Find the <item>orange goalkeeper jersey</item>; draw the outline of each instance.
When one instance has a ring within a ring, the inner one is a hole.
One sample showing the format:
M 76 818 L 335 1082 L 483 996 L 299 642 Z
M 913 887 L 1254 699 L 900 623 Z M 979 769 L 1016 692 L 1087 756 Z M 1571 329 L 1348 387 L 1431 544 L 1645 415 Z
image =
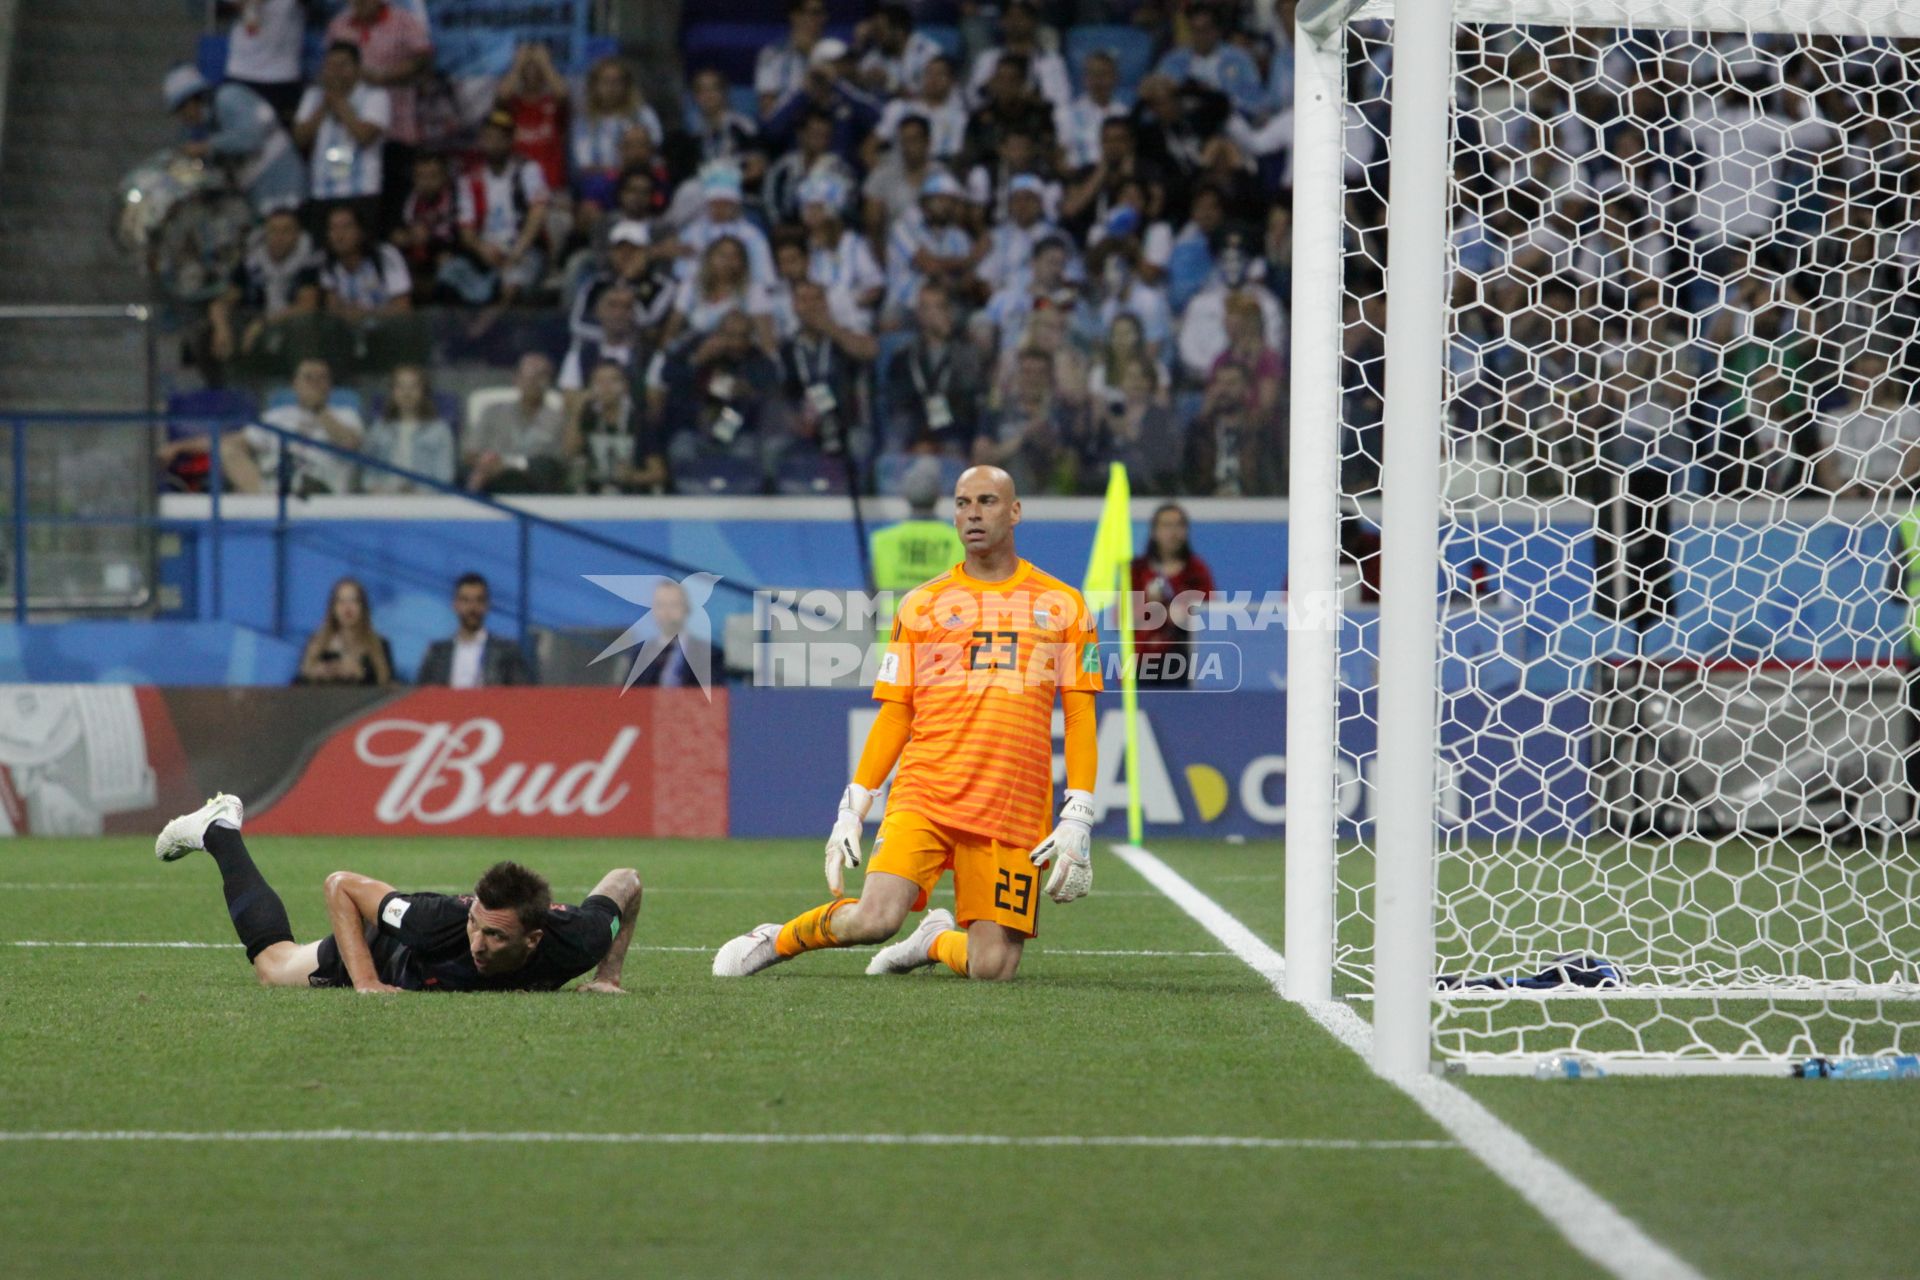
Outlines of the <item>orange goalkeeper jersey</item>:
M 887 802 L 888 809 L 917 813 L 944 825 L 1012 844 L 1031 846 L 1052 828 L 1052 722 L 1058 691 L 1102 689 L 1097 631 L 1078 591 L 1022 559 L 1008 580 L 990 583 L 968 577 L 960 564 L 911 591 L 901 602 L 873 690 L 875 699 L 909 704 L 912 735 L 902 754 Z

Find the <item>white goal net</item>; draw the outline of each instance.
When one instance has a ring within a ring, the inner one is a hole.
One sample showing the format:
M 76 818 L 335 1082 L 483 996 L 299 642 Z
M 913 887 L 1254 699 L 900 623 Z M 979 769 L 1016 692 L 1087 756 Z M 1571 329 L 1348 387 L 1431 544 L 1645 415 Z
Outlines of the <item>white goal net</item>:
M 1775 1069 L 1798 1057 L 1920 1051 L 1920 879 L 1908 586 L 1920 579 L 1920 146 L 1920 0 L 1812 4 L 1798 0 L 1462 0 L 1454 6 L 1446 154 L 1444 284 L 1427 339 L 1441 348 L 1436 598 L 1431 1054 L 1474 1070 L 1523 1070 L 1551 1052 L 1581 1050 L 1624 1070 Z M 1364 1001 L 1376 991 L 1377 815 L 1421 802 L 1372 789 L 1378 747 L 1397 730 L 1379 712 L 1381 560 L 1399 502 L 1381 478 L 1397 437 L 1386 424 L 1388 204 L 1396 174 L 1391 9 L 1372 4 L 1334 21 L 1302 59 L 1337 68 L 1339 128 L 1316 128 L 1303 102 L 1299 169 L 1338 139 L 1338 269 L 1325 302 L 1300 284 L 1300 309 L 1337 304 L 1337 503 L 1319 539 L 1300 529 L 1301 445 L 1295 444 L 1296 555 L 1335 557 L 1342 603 L 1332 724 L 1331 847 L 1290 838 L 1289 858 L 1332 860 L 1331 993 Z M 1293 752 L 1293 792 L 1320 785 Z M 1290 679 L 1294 701 L 1322 694 Z M 1296 400 L 1295 432 L 1315 429 Z

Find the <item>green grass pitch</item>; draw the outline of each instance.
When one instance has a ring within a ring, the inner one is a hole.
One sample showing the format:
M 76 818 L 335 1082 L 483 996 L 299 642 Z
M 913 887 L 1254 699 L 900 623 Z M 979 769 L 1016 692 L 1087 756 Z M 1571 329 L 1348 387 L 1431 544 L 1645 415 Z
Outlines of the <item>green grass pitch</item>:
M 1013 986 L 967 985 L 938 970 L 896 979 L 864 978 L 865 951 L 809 957 L 742 983 L 709 977 L 711 948 L 748 925 L 790 915 L 822 899 L 817 842 L 387 842 L 258 838 L 251 846 L 305 938 L 323 931 L 320 879 L 343 866 L 410 888 L 461 888 L 496 856 L 529 862 L 575 899 L 610 865 L 637 864 L 648 888 L 624 1000 L 581 996 L 402 996 L 259 989 L 236 949 L 31 948 L 19 941 L 233 941 L 209 859 L 159 866 L 142 839 L 0 843 L 0 1132 L 88 1130 L 770 1134 L 1189 1135 L 1434 1143 L 1446 1135 L 1116 859 L 1101 859 L 1093 898 L 1042 913 L 1042 935 Z M 1073 1277 L 1584 1276 L 1597 1272 L 1468 1154 L 1451 1146 L 1330 1148 L 458 1144 L 257 1141 L 234 1143 L 0 1141 L 0 1249 L 8 1276 L 471 1276 L 481 1270 L 678 1277 L 1013 1276 Z M 1920 1087 L 1738 1079 L 1618 1080 L 1569 1086 L 1480 1079 L 1465 1086 L 1523 1134 L 1705 1273 L 1735 1277 L 1920 1275 Z M 1172 842 L 1155 850 L 1269 941 L 1281 941 L 1280 847 Z

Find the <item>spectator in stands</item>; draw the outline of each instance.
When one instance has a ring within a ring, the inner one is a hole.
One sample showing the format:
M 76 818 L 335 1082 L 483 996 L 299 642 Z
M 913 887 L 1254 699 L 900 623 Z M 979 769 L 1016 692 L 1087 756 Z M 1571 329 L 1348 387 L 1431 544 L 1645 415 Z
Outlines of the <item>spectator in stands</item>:
M 1017 394 L 1023 357 L 1032 352 L 1042 353 L 1051 363 L 1054 398 L 1076 412 L 1085 405 L 1090 382 L 1087 361 L 1072 336 L 1071 317 L 1065 312 L 1049 307 L 1032 310 L 1017 342 L 1008 345 L 1002 354 L 994 385 L 996 405 L 1003 405 Z
M 1191 550 L 1189 516 L 1179 504 L 1167 501 L 1157 508 L 1151 518 L 1146 546 L 1131 566 L 1131 589 L 1142 606 L 1164 611 L 1157 626 L 1137 628 L 1134 647 L 1140 658 L 1138 673 L 1140 684 L 1166 688 L 1183 688 L 1190 685 L 1194 619 L 1216 588 L 1209 566 Z
M 1105 334 L 1120 313 L 1131 314 L 1140 321 L 1147 352 L 1157 362 L 1166 362 L 1173 337 L 1171 314 L 1164 293 L 1140 278 L 1140 249 L 1131 235 L 1112 235 L 1105 239 L 1088 255 L 1088 295 L 1084 318 L 1096 334 Z
M 459 689 L 536 684 L 522 649 L 516 642 L 490 635 L 485 626 L 490 608 L 490 587 L 485 577 L 471 571 L 458 578 L 452 603 L 458 626 L 454 637 L 430 643 L 419 670 L 416 682 L 422 686 L 445 686 Z
M 330 593 L 326 620 L 312 633 L 306 645 L 293 683 L 297 685 L 387 685 L 394 680 L 391 646 L 372 626 L 370 608 L 364 586 L 355 578 L 343 577 L 335 583 Z
M 1816 460 L 1815 479 L 1821 489 L 1841 496 L 1873 498 L 1889 491 L 1911 495 L 1920 481 L 1920 406 L 1914 405 L 1914 378 L 1908 369 L 1890 370 L 1886 358 L 1871 354 L 1857 358 L 1847 380 L 1851 385 L 1840 404 L 1815 419 L 1820 452 Z
M 413 311 L 413 282 L 400 251 L 391 244 L 371 240 L 353 206 L 335 206 L 327 224 L 328 254 L 319 271 L 327 319 L 340 325 L 351 337 L 353 359 L 367 368 L 388 369 L 401 362 L 419 362 L 428 358 L 426 330 Z
M 401 365 L 393 371 L 384 403 L 366 435 L 363 451 L 367 458 L 415 473 L 449 487 L 456 482 L 456 444 L 454 428 L 441 413 L 434 400 L 424 369 L 416 365 Z M 361 467 L 361 490 L 373 494 L 401 494 L 423 491 L 416 481 L 377 468 Z
M 512 155 L 536 163 L 549 192 L 566 193 L 570 128 L 568 119 L 570 90 L 545 44 L 535 41 L 518 44 L 510 67 L 496 88 L 495 109 L 506 112 L 513 120 Z
M 1019 352 L 1012 393 L 998 413 L 994 429 L 975 438 L 971 458 L 976 465 L 997 465 L 1013 476 L 1018 490 L 1028 493 L 1054 491 L 1060 462 L 1066 457 L 1064 446 L 1075 437 L 1079 424 L 1071 408 L 1056 394 L 1053 356 L 1035 347 Z M 1075 485 L 1071 479 L 1065 487 L 1070 493 Z
M 750 329 L 765 352 L 777 351 L 771 303 L 768 293 L 749 273 L 747 252 L 740 242 L 729 237 L 713 241 L 705 248 L 698 273 L 682 282 L 665 328 L 663 342 L 672 343 L 686 334 L 705 335 L 714 332 L 725 317 L 737 312 L 750 317 Z
M 538 165 L 513 153 L 515 122 L 511 114 L 497 109 L 489 115 L 481 131 L 481 161 L 470 170 L 459 189 L 459 219 L 462 244 L 470 258 L 448 264 L 442 275 L 467 302 L 477 305 L 492 301 L 509 306 L 540 283 L 546 262 L 541 245 L 550 197 L 549 189 Z
M 333 385 L 330 367 L 323 360 L 307 359 L 299 363 L 293 378 L 294 402 L 266 410 L 258 425 L 222 436 L 222 461 L 227 480 L 236 493 L 266 493 L 278 487 L 284 465 L 288 492 L 302 496 L 317 493 L 349 493 L 354 470 L 351 460 L 334 453 L 301 445 L 299 439 L 324 442 L 342 450 L 358 450 L 365 433 L 362 420 L 354 409 L 331 402 Z M 265 427 L 278 428 L 294 437 L 286 441 Z
M 442 265 L 461 252 L 459 224 L 459 201 L 444 155 L 422 151 L 415 159 L 412 189 L 402 206 L 400 220 L 389 237 L 393 245 L 401 252 L 413 281 L 415 303 L 425 304 L 434 298 Z
M 332 208 L 345 203 L 357 211 L 364 226 L 380 226 L 385 139 L 393 113 L 389 92 L 366 81 L 362 76 L 359 46 L 343 41 L 328 47 L 316 83 L 307 89 L 296 110 L 293 139 L 309 156 L 310 226 L 324 230 Z
M 1245 50 L 1225 40 L 1222 13 L 1211 4 L 1193 4 L 1187 11 L 1187 41 L 1163 55 L 1154 72 L 1178 84 L 1192 80 L 1225 94 L 1236 111 L 1247 118 L 1263 115 L 1267 93 L 1256 63 Z
M 1178 346 L 1182 369 L 1196 382 L 1208 379 L 1215 361 L 1228 348 L 1227 305 L 1230 298 L 1243 297 L 1251 300 L 1260 308 L 1266 345 L 1277 350 L 1284 336 L 1284 320 L 1277 300 L 1251 276 L 1249 257 L 1243 234 L 1230 232 L 1221 248 L 1212 281 L 1190 301 L 1181 321 Z
M 1020 72 L 1019 83 L 1024 89 L 1044 100 L 1049 111 L 1067 106 L 1073 97 L 1067 66 L 1063 58 L 1043 45 L 1038 11 L 1030 0 L 1011 0 L 1001 12 L 1001 45 L 982 51 L 975 61 L 967 95 L 976 107 L 985 105 L 993 95 L 990 85 L 1004 62 L 1014 62 Z
M 377 223 L 384 226 L 394 221 L 407 190 L 414 151 L 421 141 L 418 106 L 418 87 L 433 66 L 433 46 L 424 22 L 414 14 L 386 0 L 349 0 L 348 6 L 329 23 L 324 37 L 329 45 L 344 42 L 356 46 L 364 82 L 389 94 L 390 114 L 382 157 L 385 174 L 381 188 L 386 204 Z
M 596 273 L 584 281 L 576 291 L 570 327 L 576 340 L 598 335 L 600 296 L 610 289 L 621 285 L 631 294 L 634 328 L 649 341 L 661 335 L 681 284 L 673 275 L 677 249 L 673 244 L 655 245 L 647 223 L 625 218 L 613 226 L 608 238 L 609 269 Z
M 621 160 L 621 143 L 630 130 L 638 129 L 647 134 L 656 147 L 665 143 L 660 119 L 640 93 L 632 71 L 617 58 L 605 58 L 595 63 L 588 73 L 585 92 L 571 124 L 570 148 L 573 185 L 582 225 L 590 232 L 603 212 L 616 206 L 616 185 L 623 170 Z
M 776 223 L 789 223 L 801 220 L 801 187 L 816 178 L 837 183 L 842 192 L 849 191 L 854 180 L 853 169 L 832 150 L 833 120 L 826 112 L 810 111 L 802 115 L 796 134 L 795 145 L 770 165 L 762 186 L 762 203 L 770 220 Z
M 1095 413 L 1103 413 L 1124 402 L 1123 377 L 1134 362 L 1143 361 L 1154 378 L 1154 399 L 1161 404 L 1167 404 L 1168 379 L 1164 368 L 1147 348 L 1139 318 L 1130 312 L 1120 311 L 1112 318 L 1100 349 L 1090 363 L 1088 379 L 1088 398 Z
M 586 263 L 580 265 L 592 270 L 604 270 L 611 266 L 611 234 L 622 222 L 633 222 L 640 227 L 649 248 L 653 248 L 655 219 L 666 208 L 665 193 L 669 184 L 663 184 L 650 170 L 628 169 L 620 172 L 615 185 L 615 203 L 595 224 L 588 236 L 589 250 Z M 660 254 L 670 269 L 677 256 L 677 243 L 663 228 L 661 236 Z
M 874 243 L 885 244 L 887 227 L 914 208 L 920 191 L 935 169 L 931 151 L 929 126 L 925 116 L 909 115 L 901 120 L 894 136 L 894 144 L 877 164 L 873 165 L 862 186 L 865 230 Z
M 590 373 L 603 364 L 610 363 L 619 367 L 630 377 L 638 376 L 648 363 L 644 340 L 636 321 L 637 306 L 633 290 L 624 283 L 617 283 L 599 292 L 596 304 L 594 333 L 575 337 L 562 363 L 558 380 L 560 391 L 571 394 L 583 391 Z
M 311 12 L 321 8 L 317 0 L 216 0 L 216 16 L 230 20 L 224 82 L 241 84 L 269 103 L 282 126 L 289 126 L 303 89 L 302 62 L 305 27 Z
M 900 126 L 908 119 L 917 117 L 925 121 L 929 132 L 929 145 L 932 156 L 943 164 L 953 162 L 961 153 L 965 145 L 969 114 L 963 97 L 956 87 L 956 73 L 952 60 L 943 55 L 930 60 L 923 72 L 919 92 L 911 97 L 897 97 L 885 104 L 880 121 L 874 132 L 874 147 L 894 143 Z M 867 159 L 868 168 L 874 166 L 871 153 Z
M 871 311 L 883 298 L 886 279 L 865 238 L 844 225 L 843 218 L 852 187 L 837 175 L 815 172 L 799 190 L 800 219 L 806 231 L 810 278 L 827 288 L 844 290 L 864 310 Z
M 163 96 L 169 112 L 179 121 L 186 138 L 176 149 L 183 155 L 225 168 L 258 214 L 299 205 L 307 188 L 298 155 L 269 102 L 244 84 L 227 83 L 214 90 L 193 66 L 183 65 L 170 70 L 163 84 Z
M 1016 55 L 1009 55 L 1001 62 L 999 71 L 988 81 L 985 100 L 969 116 L 960 160 L 968 168 L 993 164 L 1000 154 L 1003 136 L 1016 131 L 1034 142 L 1045 138 L 1045 149 L 1050 152 L 1052 145 L 1052 110 L 1044 99 L 1033 93 L 1022 73 L 1023 60 Z
M 1068 178 L 1059 213 L 1060 221 L 1084 240 L 1093 227 L 1104 224 L 1128 183 L 1138 183 L 1145 197 L 1145 217 L 1157 218 L 1165 203 L 1167 183 L 1161 166 L 1140 156 L 1137 128 L 1131 118 L 1114 117 L 1101 124 L 1099 157 L 1093 164 Z
M 238 359 L 251 367 L 283 369 L 295 342 L 294 331 L 300 318 L 313 316 L 320 307 L 319 256 L 292 209 L 280 209 L 269 215 L 251 240 L 225 291 L 210 304 L 208 346 L 201 367 L 211 386 L 222 383 L 226 364 Z
M 717 161 L 730 161 L 747 169 L 746 178 L 755 182 L 758 177 L 751 166 L 764 163 L 764 158 L 756 148 L 758 129 L 754 121 L 730 109 L 725 75 L 710 66 L 697 71 L 692 79 L 691 104 L 686 113 L 686 135 L 691 144 L 687 158 L 676 169 L 680 172 L 691 172 Z
M 942 56 L 941 46 L 926 34 L 915 31 L 913 17 L 906 5 L 898 3 L 882 3 L 872 18 L 857 24 L 854 34 L 854 50 L 858 60 L 858 80 L 867 92 L 883 99 L 919 91 L 925 66 L 933 59 Z
M 816 44 L 811 55 L 808 73 L 799 91 L 788 99 L 766 122 L 765 134 L 783 143 L 795 137 L 803 121 L 814 115 L 825 115 L 830 122 L 829 148 L 850 164 L 861 155 L 862 145 L 878 123 L 882 104 L 860 89 L 851 78 L 852 64 L 847 44 L 837 39 L 827 37 Z
M 1266 288 L 1276 299 L 1290 301 L 1292 297 L 1292 217 L 1290 209 L 1283 205 L 1276 204 L 1270 209 L 1265 225 L 1264 254 L 1262 280 Z
M 1252 295 L 1231 295 L 1226 302 L 1225 326 L 1228 346 L 1216 359 L 1209 376 L 1210 380 L 1225 364 L 1237 365 L 1246 375 L 1253 393 L 1254 407 L 1264 416 L 1280 412 L 1285 371 L 1282 356 L 1266 339 L 1262 308 Z
M 689 610 L 685 588 L 678 582 L 662 579 L 654 591 L 651 616 L 665 644 L 653 658 L 631 675 L 629 687 L 681 688 L 701 685 L 724 672 L 722 656 L 717 645 L 686 632 Z
M 809 71 L 811 55 L 824 34 L 828 16 L 826 0 L 790 0 L 788 8 L 789 38 L 783 44 L 765 46 L 759 53 L 754 74 L 754 83 L 761 120 L 769 119 L 786 100 L 801 89 Z
M 1070 241 L 1064 234 L 1057 231 L 1040 238 L 1033 246 L 1028 271 L 994 293 L 985 306 L 974 313 L 969 332 L 987 360 L 993 358 L 1003 339 L 1010 339 L 1024 332 L 1031 314 L 1038 309 L 1055 309 L 1070 317 L 1074 315 L 1080 302 L 1078 289 L 1066 278 L 1071 255 Z
M 815 280 L 804 280 L 793 287 L 793 306 L 799 331 L 781 345 L 781 368 L 787 413 L 784 433 L 789 441 L 833 456 L 851 450 L 858 459 L 870 454 L 870 434 L 867 429 L 862 388 L 866 372 L 877 354 L 877 343 L 868 331 L 842 323 L 832 312 L 828 290 Z
M 869 541 L 875 590 L 891 597 L 883 601 L 877 620 L 883 635 L 890 628 L 900 597 L 929 579 L 963 561 L 966 550 L 951 520 L 936 517 L 936 506 L 942 495 L 942 470 L 937 458 L 924 456 L 915 460 L 902 477 L 899 494 L 909 504 L 908 518 L 873 532 Z
M 977 241 L 960 221 L 964 193 L 958 182 L 945 172 L 935 171 L 922 186 L 918 207 L 894 224 L 888 244 L 886 309 L 888 327 L 897 327 L 911 310 L 921 286 L 929 280 L 938 281 L 956 298 L 971 299 L 975 288 L 973 272 L 985 250 L 985 241 Z
M 553 389 L 553 365 L 544 354 L 523 354 L 516 369 L 513 397 L 485 407 L 468 427 L 462 461 L 470 491 L 494 493 L 556 492 L 562 489 L 566 471 L 562 453 L 566 419 L 563 397 Z
M 1127 360 L 1117 382 L 1118 396 L 1093 401 L 1088 428 L 1079 445 L 1081 483 L 1087 492 L 1103 492 L 1110 463 L 1118 461 L 1127 467 L 1136 493 L 1166 493 L 1178 490 L 1183 462 L 1184 432 L 1165 400 L 1161 380 L 1165 374 L 1143 353 L 1137 353 Z
M 1003 289 L 1021 289 L 1031 274 L 1031 261 L 1037 244 L 1046 238 L 1057 238 L 1059 232 L 1045 217 L 1047 190 L 1045 183 L 1033 173 L 1020 173 L 1012 177 L 1007 187 L 1008 218 L 994 224 L 988 234 L 987 251 L 980 262 L 976 274 L 988 296 Z
M 1101 150 L 1101 132 L 1106 120 L 1126 117 L 1130 108 L 1118 95 L 1119 73 L 1115 56 L 1106 49 L 1096 49 L 1087 56 L 1083 65 L 1085 91 L 1055 112 L 1055 129 L 1063 169 L 1069 173 L 1098 164 Z
M 1285 443 L 1255 407 L 1254 390 L 1244 370 L 1237 364 L 1223 364 L 1208 383 L 1202 405 L 1187 434 L 1184 461 L 1185 491 L 1196 495 L 1238 497 L 1283 491 L 1285 459 Z
M 745 250 L 749 272 L 754 281 L 765 287 L 775 279 L 771 250 L 764 232 L 742 214 L 742 176 L 738 166 L 723 162 L 706 166 L 701 172 L 696 194 L 704 206 L 701 213 L 682 228 L 678 239 L 680 256 L 679 273 L 684 280 L 694 274 L 710 244 L 729 237 Z
M 1215 267 L 1213 245 L 1224 229 L 1226 217 L 1224 196 L 1217 186 L 1202 184 L 1194 191 L 1189 208 L 1189 219 L 1169 246 L 1166 286 L 1170 306 L 1176 314 L 1182 313 L 1195 295 L 1210 281 Z
M 657 435 L 649 430 L 634 396 L 631 370 L 611 358 L 592 366 L 585 395 L 578 400 L 567 431 L 566 445 L 572 491 L 589 494 L 664 493 L 668 480 L 664 453 Z
M 678 473 L 707 460 L 725 457 L 765 467 L 771 425 L 766 418 L 779 397 L 779 367 L 756 340 L 754 325 L 744 310 L 726 312 L 711 333 L 691 335 L 659 368 L 660 389 L 664 394 L 669 465 Z
M 930 280 L 916 295 L 912 306 L 913 332 L 908 344 L 896 351 L 885 371 L 887 407 L 886 446 L 889 450 L 929 449 L 956 459 L 969 459 L 979 426 L 979 396 L 987 378 L 977 348 L 956 336 L 952 301 L 945 284 Z

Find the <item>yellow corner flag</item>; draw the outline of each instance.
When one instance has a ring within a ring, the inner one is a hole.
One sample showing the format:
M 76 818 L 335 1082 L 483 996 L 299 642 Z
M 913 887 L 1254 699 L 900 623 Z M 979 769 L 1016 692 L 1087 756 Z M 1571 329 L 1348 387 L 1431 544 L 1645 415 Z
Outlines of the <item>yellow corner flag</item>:
M 1097 615 L 1117 603 L 1125 741 L 1125 770 L 1128 792 L 1128 840 L 1136 846 L 1142 843 L 1143 832 L 1138 769 L 1137 688 L 1134 653 L 1133 610 L 1127 597 L 1131 590 L 1132 534 L 1129 479 L 1123 463 L 1112 463 L 1105 500 L 1095 534 L 1083 591 L 1088 608 Z

